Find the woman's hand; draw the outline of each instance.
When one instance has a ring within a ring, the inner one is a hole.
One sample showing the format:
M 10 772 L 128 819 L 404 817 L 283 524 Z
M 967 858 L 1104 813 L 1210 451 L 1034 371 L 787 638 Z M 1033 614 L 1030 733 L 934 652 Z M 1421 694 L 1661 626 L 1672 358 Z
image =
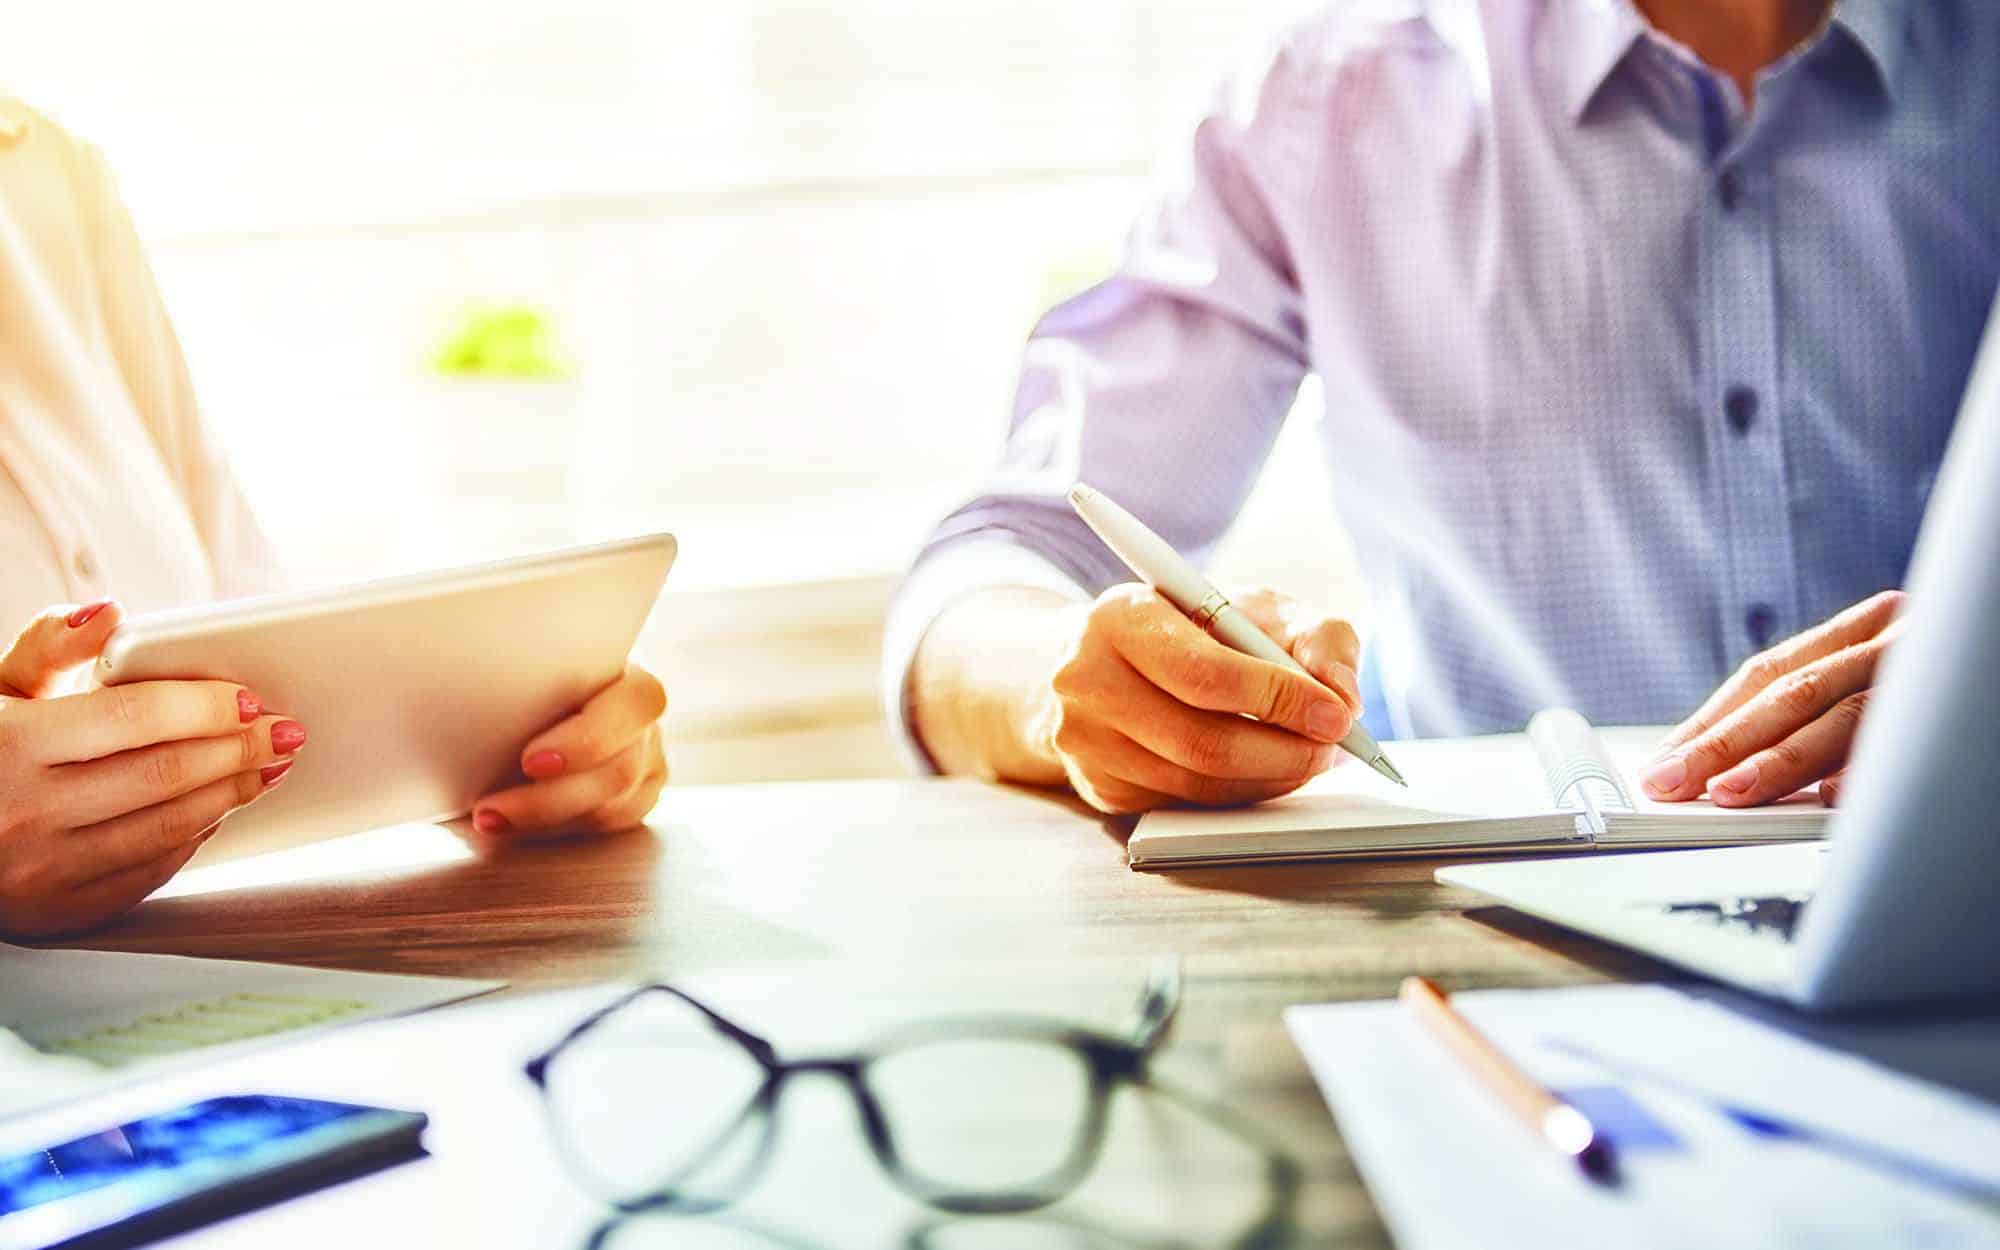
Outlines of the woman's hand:
M 1662 755 L 1643 772 L 1640 780 L 1651 798 L 1688 801 L 1707 793 L 1717 805 L 1734 807 L 1776 802 L 1817 781 L 1823 802 L 1835 803 L 1879 661 L 1901 634 L 1902 592 L 1887 590 L 1751 659 L 1662 744 Z
M 280 780 L 306 736 L 298 722 L 264 713 L 257 696 L 232 683 L 205 681 L 144 682 L 77 694 L 60 694 L 62 677 L 97 657 L 119 616 L 116 605 L 103 603 L 51 609 L 28 625 L 0 659 L 0 933 L 12 937 L 44 936 L 86 930 L 126 911 L 172 877 L 231 812 L 255 800 Z
M 589 700 L 580 711 L 533 739 L 521 752 L 520 766 L 529 783 L 484 796 L 474 805 L 473 827 L 486 845 L 493 846 L 523 835 L 615 832 L 641 824 L 669 778 L 659 722 L 668 702 L 660 680 L 637 666 L 628 666 L 623 676 Z

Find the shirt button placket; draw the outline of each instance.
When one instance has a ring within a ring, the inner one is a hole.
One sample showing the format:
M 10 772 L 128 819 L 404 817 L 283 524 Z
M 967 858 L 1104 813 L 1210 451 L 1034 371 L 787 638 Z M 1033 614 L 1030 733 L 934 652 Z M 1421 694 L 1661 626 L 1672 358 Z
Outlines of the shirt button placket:
M 1716 170 L 1707 221 L 1705 256 L 1713 369 L 1710 375 L 1710 444 L 1716 454 L 1726 511 L 1716 519 L 1729 572 L 1723 600 L 1725 640 L 1732 662 L 1764 648 L 1775 635 L 1793 626 L 1794 566 L 1778 390 L 1780 339 L 1777 310 L 1775 239 L 1762 162 L 1745 153 L 1734 153 Z

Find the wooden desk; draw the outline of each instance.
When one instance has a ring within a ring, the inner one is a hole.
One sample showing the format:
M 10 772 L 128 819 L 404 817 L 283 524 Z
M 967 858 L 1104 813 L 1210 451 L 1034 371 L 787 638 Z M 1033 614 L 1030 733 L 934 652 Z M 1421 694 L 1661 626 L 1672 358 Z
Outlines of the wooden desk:
M 617 978 L 752 975 L 769 984 L 865 986 L 822 1012 L 946 1001 L 1023 1009 L 1092 1011 L 1111 1023 L 1134 995 L 1155 955 L 1183 955 L 1187 981 L 1183 1013 L 1164 1065 L 1180 1081 L 1211 1091 L 1274 1133 L 1303 1168 L 1294 1245 L 1381 1246 L 1387 1241 L 1308 1074 L 1283 1032 L 1278 1013 L 1292 1003 L 1390 996 L 1405 973 L 1425 973 L 1451 988 L 1560 985 L 1654 973 L 1654 966 L 1539 925 L 1464 914 L 1473 898 L 1430 882 L 1437 860 L 1221 869 L 1154 875 L 1128 870 L 1116 832 L 1074 803 L 1047 795 L 958 781 L 817 783 L 670 789 L 647 832 L 471 860 L 446 830 L 400 830 L 348 841 L 362 867 L 348 876 L 157 899 L 80 946 L 497 978 L 532 986 Z M 1178 1189 L 1211 1183 L 1200 1159 L 1172 1170 Z M 1116 1182 L 1141 1198 L 1160 1178 L 1118 1168 Z M 444 863 L 365 865 L 414 846 Z

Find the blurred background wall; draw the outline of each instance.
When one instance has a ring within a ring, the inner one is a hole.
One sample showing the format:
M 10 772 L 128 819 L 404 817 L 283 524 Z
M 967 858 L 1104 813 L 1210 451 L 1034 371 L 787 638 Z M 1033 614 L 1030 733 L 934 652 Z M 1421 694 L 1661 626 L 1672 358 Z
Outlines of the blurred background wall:
M 348 0 L 337 6 L 277 0 L 70 0 L 17 13 L 0 56 L 0 83 L 105 149 L 147 240 L 205 404 L 294 576 L 302 585 L 347 580 L 651 529 L 675 530 L 684 555 L 641 650 L 669 678 L 671 760 L 678 781 L 871 775 L 899 768 L 874 711 L 881 608 L 928 526 L 966 494 L 998 449 L 1023 339 L 1042 308 L 1098 278 L 1222 72 L 1309 5 L 1306 0 L 718 0 Z M 1273 582 L 1363 614 L 1311 437 L 1319 402 L 1309 386 L 1253 505 L 1218 558 L 1217 580 Z

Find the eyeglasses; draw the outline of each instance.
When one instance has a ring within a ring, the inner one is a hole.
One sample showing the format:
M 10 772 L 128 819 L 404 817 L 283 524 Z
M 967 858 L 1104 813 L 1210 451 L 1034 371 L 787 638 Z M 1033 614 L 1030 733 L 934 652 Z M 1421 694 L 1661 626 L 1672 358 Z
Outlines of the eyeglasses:
M 841 1081 L 854 1099 L 869 1146 L 891 1181 L 913 1198 L 947 1212 L 997 1215 L 1041 1208 L 1061 1199 L 1087 1177 L 1102 1147 L 1110 1095 L 1123 1083 L 1144 1083 L 1149 1062 L 1170 1030 L 1182 994 L 1178 964 L 1155 967 L 1128 1027 L 1116 1034 L 1025 1016 L 995 1015 L 940 1019 L 906 1027 L 853 1054 L 784 1060 L 773 1044 L 671 985 L 645 985 L 590 1015 L 524 1069 L 542 1094 L 552 1135 L 571 1172 L 584 1187 L 625 1212 L 662 1208 L 696 1213 L 724 1208 L 747 1192 L 772 1154 L 778 1101 L 798 1077 L 821 1074 Z

